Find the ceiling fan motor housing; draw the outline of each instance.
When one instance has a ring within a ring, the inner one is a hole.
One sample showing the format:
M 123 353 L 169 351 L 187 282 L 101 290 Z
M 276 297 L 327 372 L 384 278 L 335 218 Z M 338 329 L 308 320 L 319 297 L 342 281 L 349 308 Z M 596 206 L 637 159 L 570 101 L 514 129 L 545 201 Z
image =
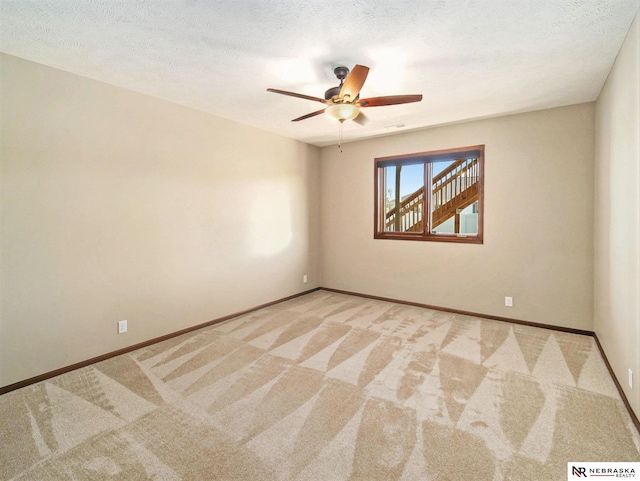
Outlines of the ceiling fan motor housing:
M 341 88 L 341 86 L 337 86 L 329 89 L 325 91 L 324 98 L 327 100 L 331 100 L 334 96 L 338 96 L 340 92 Z

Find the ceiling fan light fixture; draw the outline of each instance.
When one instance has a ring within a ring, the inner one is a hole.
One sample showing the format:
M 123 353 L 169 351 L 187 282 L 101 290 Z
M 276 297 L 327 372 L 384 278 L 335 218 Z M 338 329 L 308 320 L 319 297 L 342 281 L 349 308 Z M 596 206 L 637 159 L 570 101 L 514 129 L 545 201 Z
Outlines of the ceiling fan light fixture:
M 351 120 L 355 118 L 359 115 L 360 111 L 358 107 L 354 104 L 348 103 L 343 103 L 341 104 L 334 104 L 330 106 L 325 109 L 325 114 L 331 118 L 336 120 L 340 122 L 344 122 L 346 120 Z

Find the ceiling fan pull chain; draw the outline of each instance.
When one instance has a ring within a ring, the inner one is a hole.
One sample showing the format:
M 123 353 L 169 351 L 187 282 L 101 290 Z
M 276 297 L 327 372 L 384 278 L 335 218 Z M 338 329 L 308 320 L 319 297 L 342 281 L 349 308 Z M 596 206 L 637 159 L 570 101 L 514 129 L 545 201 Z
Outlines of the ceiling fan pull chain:
M 343 153 L 342 147 L 343 133 L 343 121 L 340 121 L 339 124 L 339 137 L 338 148 L 340 151 L 340 153 Z

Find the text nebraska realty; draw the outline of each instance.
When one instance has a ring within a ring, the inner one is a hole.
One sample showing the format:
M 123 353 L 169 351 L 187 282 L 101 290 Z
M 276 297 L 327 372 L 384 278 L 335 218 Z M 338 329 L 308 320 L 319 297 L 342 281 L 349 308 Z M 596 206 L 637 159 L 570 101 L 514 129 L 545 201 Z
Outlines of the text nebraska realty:
M 589 468 L 588 470 L 589 476 L 613 477 L 620 478 L 636 478 L 635 468 Z M 584 470 L 582 474 L 586 475 L 586 470 L 582 469 Z

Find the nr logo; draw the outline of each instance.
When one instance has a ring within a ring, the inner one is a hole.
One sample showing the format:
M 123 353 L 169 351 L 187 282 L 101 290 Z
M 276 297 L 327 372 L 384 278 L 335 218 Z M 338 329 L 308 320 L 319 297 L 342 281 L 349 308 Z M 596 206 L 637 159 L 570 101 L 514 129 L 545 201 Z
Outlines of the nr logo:
M 586 473 L 586 468 L 584 467 L 580 467 L 572 466 L 572 474 L 573 476 L 582 477 L 588 477 Z

